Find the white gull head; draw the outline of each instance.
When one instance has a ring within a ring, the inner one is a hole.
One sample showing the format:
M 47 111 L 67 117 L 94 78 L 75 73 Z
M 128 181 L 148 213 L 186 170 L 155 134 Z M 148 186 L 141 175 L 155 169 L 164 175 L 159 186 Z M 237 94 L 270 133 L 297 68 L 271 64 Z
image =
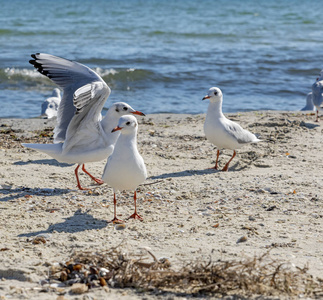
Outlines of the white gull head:
M 134 116 L 130 115 L 125 115 L 119 118 L 118 126 L 113 129 L 112 132 L 114 132 L 118 130 L 122 130 L 122 134 L 125 135 L 127 135 L 132 134 L 137 132 L 138 124 L 137 120 Z
M 41 114 L 43 117 L 47 117 L 49 119 L 54 117 L 57 116 L 57 113 L 59 105 L 61 101 L 60 89 L 56 88 L 53 91 L 52 96 L 48 98 L 42 103 L 41 110 Z
M 211 87 L 213 88 L 210 88 L 207 95 L 203 97 L 202 101 L 203 100 L 208 99 L 211 101 L 209 102 L 215 103 L 221 101 L 223 97 L 222 92 L 219 88 L 215 87 Z

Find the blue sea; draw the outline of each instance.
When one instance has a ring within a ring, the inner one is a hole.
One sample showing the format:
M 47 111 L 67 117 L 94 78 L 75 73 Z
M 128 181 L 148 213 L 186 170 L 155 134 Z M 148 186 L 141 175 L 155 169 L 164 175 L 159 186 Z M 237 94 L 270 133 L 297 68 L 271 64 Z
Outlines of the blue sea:
M 224 94 L 223 111 L 228 112 L 259 110 L 298 110 L 305 105 L 305 97 L 323 66 L 323 5 L 318 1 L 293 0 L 289 1 L 226 0 L 212 1 L 202 0 L 154 1 L 126 0 L 122 1 L 58 0 L 53 1 L 37 0 L 2 0 L 0 14 L 0 104 L 0 118 L 28 118 L 40 116 L 42 101 L 51 94 L 55 85 L 44 76 L 36 72 L 28 62 L 32 53 L 41 52 L 59 56 L 85 64 L 99 73 L 111 88 L 112 92 L 105 106 L 117 101 L 124 101 L 146 113 L 205 113 L 208 103 L 201 100 L 211 86 L 218 86 Z

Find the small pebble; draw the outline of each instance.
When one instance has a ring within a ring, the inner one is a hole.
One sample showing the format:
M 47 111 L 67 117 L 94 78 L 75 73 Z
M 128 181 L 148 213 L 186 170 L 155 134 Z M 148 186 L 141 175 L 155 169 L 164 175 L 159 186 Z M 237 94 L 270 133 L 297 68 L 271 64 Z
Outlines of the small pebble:
M 41 243 L 45 244 L 46 243 L 46 239 L 45 238 L 40 236 L 41 237 L 36 236 L 32 241 L 32 245 L 33 244 L 37 245 L 35 244 L 41 244 Z
M 275 205 L 269 207 L 265 210 L 268 211 L 272 211 L 278 207 Z
M 115 226 L 115 230 L 123 230 L 127 227 L 126 226 L 123 222 L 122 224 L 116 224 Z
M 213 236 L 217 234 L 214 232 L 207 232 L 206 235 L 209 236 Z
M 74 283 L 76 284 L 73 284 L 71 288 L 71 292 L 75 294 L 82 294 L 88 291 L 88 287 L 84 284 L 78 283 Z
M 101 277 L 107 276 L 105 275 L 110 272 L 109 271 L 109 270 L 105 268 L 100 268 L 99 273 Z
M 107 286 L 106 280 L 102 277 L 100 277 L 99 280 L 101 286 Z
M 240 243 L 245 242 L 247 241 L 247 237 L 245 236 L 243 236 L 239 238 L 236 243 Z

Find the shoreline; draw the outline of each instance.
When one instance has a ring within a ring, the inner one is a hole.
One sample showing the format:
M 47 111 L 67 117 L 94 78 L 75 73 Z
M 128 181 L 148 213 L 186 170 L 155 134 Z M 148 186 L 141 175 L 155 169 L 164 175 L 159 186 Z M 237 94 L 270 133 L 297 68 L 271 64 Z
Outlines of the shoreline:
M 322 121 L 315 123 L 313 113 L 296 111 L 253 111 L 224 114 L 255 134 L 259 134 L 264 141 L 260 143 L 246 146 L 238 150 L 228 173 L 206 169 L 214 165 L 217 149 L 206 140 L 203 132 L 204 114 L 153 114 L 139 119 L 138 149 L 145 161 L 148 173 L 148 178 L 137 194 L 138 198 L 138 210 L 144 218 L 143 222 L 132 220 L 127 221 L 125 230 L 117 231 L 112 224 L 105 223 L 113 216 L 112 189 L 105 184 L 100 186 L 91 183 L 85 175 L 79 175 L 83 185 L 94 189 L 90 192 L 77 190 L 74 175 L 75 166 L 59 163 L 44 154 L 23 148 L 21 142 L 51 143 L 51 132 L 44 129 L 55 127 L 55 119 L 0 119 L 0 146 L 1 226 L 8 229 L 1 234 L 2 247 L 9 249 L 1 252 L 4 258 L 0 265 L 0 277 L 8 278 L 0 282 L 0 295 L 19 294 L 26 284 L 36 288 L 45 277 L 49 265 L 67 260 L 73 250 L 103 249 L 114 247 L 123 241 L 126 250 L 136 251 L 147 246 L 158 257 L 166 256 L 175 267 L 182 262 L 202 258 L 216 260 L 220 258 L 225 260 L 238 259 L 246 256 L 261 255 L 270 249 L 270 256 L 287 262 L 298 267 L 308 266 L 308 272 L 315 277 L 323 275 L 323 237 L 322 144 Z M 133 211 L 132 194 L 125 192 L 118 195 L 118 214 L 125 217 Z M 124 296 L 122 290 L 108 292 L 110 296 L 114 293 L 123 299 L 144 299 L 144 295 L 127 290 Z M 88 170 L 96 176 L 102 175 L 105 161 L 87 164 Z M 45 299 L 56 299 L 58 291 L 52 290 L 42 295 L 36 289 L 30 294 Z M 48 234 L 48 241 L 43 244 L 31 244 L 32 239 L 39 234 Z M 220 157 L 221 167 L 233 153 L 229 150 L 224 150 Z M 104 291 L 91 291 L 96 298 Z M 247 241 L 236 243 L 244 235 Z M 11 275 L 5 270 L 12 270 Z

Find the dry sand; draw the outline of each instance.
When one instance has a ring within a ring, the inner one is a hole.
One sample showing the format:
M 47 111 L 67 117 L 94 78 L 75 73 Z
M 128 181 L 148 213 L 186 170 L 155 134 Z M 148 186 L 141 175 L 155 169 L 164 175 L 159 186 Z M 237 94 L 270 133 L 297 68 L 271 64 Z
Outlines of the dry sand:
M 143 294 L 131 289 L 97 289 L 80 296 L 69 294 L 69 289 L 51 286 L 45 282 L 50 266 L 60 262 L 66 262 L 73 251 L 109 249 L 123 242 L 121 247 L 127 251 L 138 251 L 146 246 L 158 257 L 167 257 L 175 268 L 185 261 L 216 259 L 230 260 L 262 254 L 271 249 L 270 255 L 295 267 L 308 266 L 310 275 L 323 277 L 323 178 L 322 121 L 315 124 L 313 115 L 296 112 L 262 112 L 230 113 L 228 117 L 254 133 L 259 134 L 263 142 L 246 146 L 239 150 L 228 173 L 206 169 L 213 166 L 216 158 L 216 148 L 205 139 L 203 131 L 204 115 L 175 115 L 171 114 L 151 115 L 139 119 L 138 147 L 145 161 L 149 175 L 145 185 L 140 187 L 138 193 L 138 211 L 145 221 L 127 220 L 125 230 L 115 230 L 114 225 L 106 222 L 113 218 L 113 191 L 106 185 L 98 186 L 91 182 L 89 177 L 81 173 L 81 185 L 93 188 L 90 192 L 77 190 L 73 165 L 61 164 L 44 154 L 21 147 L 21 142 L 52 142 L 48 135 L 55 124 L 53 120 L 31 119 L 0 119 L 0 191 L 1 225 L 0 293 L 1 299 L 57 299 L 58 295 L 66 293 L 62 299 L 143 299 L 164 297 Z M 120 218 L 125 218 L 133 212 L 132 192 L 119 194 L 117 211 Z M 96 176 L 101 177 L 105 162 L 87 164 L 87 169 Z M 233 152 L 226 149 L 220 157 L 220 165 L 224 165 Z M 42 233 L 47 243 L 33 244 L 33 238 Z M 245 242 L 237 243 L 238 238 L 247 237 Z M 182 298 L 173 294 L 169 299 Z

